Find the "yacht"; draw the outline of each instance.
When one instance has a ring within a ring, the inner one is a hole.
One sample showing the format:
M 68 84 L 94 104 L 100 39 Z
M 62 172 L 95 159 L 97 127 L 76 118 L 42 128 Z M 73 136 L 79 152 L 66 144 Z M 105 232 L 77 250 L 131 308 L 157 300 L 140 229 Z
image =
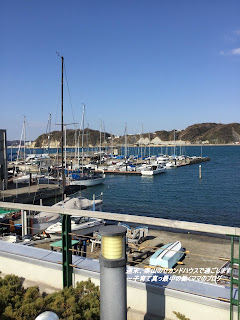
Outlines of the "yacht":
M 102 205 L 103 201 L 102 199 L 94 200 L 90 200 L 86 198 L 80 196 L 78 197 L 68 197 L 63 201 L 61 201 L 53 205 L 52 207 L 57 208 L 73 209 L 82 210 L 88 210 L 92 209 L 94 210 L 98 208 Z M 33 217 L 33 233 L 35 234 L 41 232 L 45 230 L 52 225 L 58 222 L 60 222 L 61 218 L 61 213 L 40 212 Z
M 158 174 L 163 173 L 166 171 L 166 168 L 160 164 L 156 164 L 158 165 L 148 165 L 143 169 L 141 170 L 141 174 L 144 176 L 150 176 Z
M 87 217 L 81 216 L 83 217 L 77 216 L 72 216 L 71 219 L 71 232 L 80 235 L 87 235 L 92 233 L 98 231 L 99 227 L 105 224 L 105 221 L 102 219 Z M 50 235 L 52 239 L 61 237 L 62 228 L 62 224 L 60 221 L 53 224 L 46 229 L 45 232 Z
M 74 185 L 85 186 L 89 187 L 90 186 L 94 186 L 103 183 L 105 180 L 105 175 L 104 173 L 100 174 L 92 173 L 88 173 L 90 174 L 82 174 L 84 175 L 78 174 L 73 174 L 69 176 L 66 180 L 68 185 Z

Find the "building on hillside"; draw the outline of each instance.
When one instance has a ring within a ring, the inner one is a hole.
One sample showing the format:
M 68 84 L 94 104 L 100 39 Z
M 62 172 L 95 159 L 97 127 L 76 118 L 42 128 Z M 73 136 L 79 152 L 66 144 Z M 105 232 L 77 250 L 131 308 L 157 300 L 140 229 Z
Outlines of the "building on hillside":
M 0 190 L 7 189 L 8 176 L 7 167 L 7 145 L 6 130 L 0 129 Z

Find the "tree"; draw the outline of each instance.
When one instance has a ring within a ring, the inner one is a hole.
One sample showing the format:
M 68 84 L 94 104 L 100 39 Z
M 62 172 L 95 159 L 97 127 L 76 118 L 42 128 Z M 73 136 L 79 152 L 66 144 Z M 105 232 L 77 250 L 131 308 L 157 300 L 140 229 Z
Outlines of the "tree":
M 47 310 L 55 311 L 61 320 L 96 320 L 100 319 L 100 296 L 99 287 L 93 284 L 90 279 L 88 281 L 77 283 L 76 288 L 70 287 L 54 293 L 47 295 L 40 294 L 39 289 L 37 286 L 26 289 L 23 288 L 21 279 L 13 275 L 8 275 L 4 279 L 0 278 L 0 320 L 33 320 L 40 313 Z

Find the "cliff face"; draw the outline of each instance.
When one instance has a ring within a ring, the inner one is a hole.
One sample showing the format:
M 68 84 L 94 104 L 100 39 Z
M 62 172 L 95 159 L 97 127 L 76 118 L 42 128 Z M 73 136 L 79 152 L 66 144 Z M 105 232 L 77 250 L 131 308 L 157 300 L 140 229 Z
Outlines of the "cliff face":
M 175 131 L 175 140 L 179 143 L 202 143 L 219 144 L 240 143 L 240 124 L 238 123 L 225 124 L 209 123 L 203 123 L 190 126 L 183 130 Z M 155 145 L 173 143 L 174 139 L 174 130 L 168 131 L 161 130 L 153 133 L 146 133 L 127 136 L 127 143 L 133 145 L 145 145 L 149 144 Z M 84 132 L 84 147 L 90 146 L 95 147 L 100 146 L 100 132 L 96 130 L 86 129 Z M 69 147 L 77 145 L 82 146 L 82 134 L 81 130 L 67 130 L 67 146 Z M 61 131 L 55 131 L 50 134 L 50 147 L 61 147 Z M 48 135 L 44 134 L 36 139 L 32 147 L 44 147 L 48 146 Z M 106 146 L 111 145 L 111 135 L 105 132 L 101 134 L 101 142 L 102 146 Z M 113 145 L 123 145 L 125 142 L 125 136 L 121 136 L 117 138 L 113 138 Z

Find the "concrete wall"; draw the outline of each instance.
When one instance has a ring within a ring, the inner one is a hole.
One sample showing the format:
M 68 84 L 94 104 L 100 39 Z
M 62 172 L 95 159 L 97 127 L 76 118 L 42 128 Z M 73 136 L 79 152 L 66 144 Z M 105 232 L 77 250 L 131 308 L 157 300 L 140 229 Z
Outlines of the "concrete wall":
M 128 320 L 165 319 L 177 319 L 173 312 L 174 311 L 180 312 L 192 320 L 211 320 L 216 319 L 221 320 L 225 320 L 229 318 L 229 303 L 223 302 L 216 299 L 205 297 L 200 295 L 187 293 L 182 291 L 165 288 L 156 284 L 138 282 L 127 280 L 127 304 L 129 309 L 128 316 Z M 13 274 L 26 279 L 40 286 L 42 290 L 51 291 L 54 289 L 62 289 L 62 267 L 59 263 L 62 254 L 41 249 L 31 248 L 24 246 L 13 244 L 4 244 L 0 240 L 0 271 L 4 274 Z M 83 269 L 78 268 L 74 268 L 73 281 L 75 286 L 77 281 L 84 281 L 90 278 L 96 285 L 100 284 L 99 266 L 98 261 L 76 257 L 77 264 L 85 266 Z M 29 256 L 36 252 L 35 258 Z M 217 289 L 221 290 L 219 286 L 213 285 Z

